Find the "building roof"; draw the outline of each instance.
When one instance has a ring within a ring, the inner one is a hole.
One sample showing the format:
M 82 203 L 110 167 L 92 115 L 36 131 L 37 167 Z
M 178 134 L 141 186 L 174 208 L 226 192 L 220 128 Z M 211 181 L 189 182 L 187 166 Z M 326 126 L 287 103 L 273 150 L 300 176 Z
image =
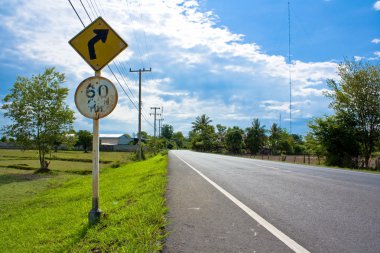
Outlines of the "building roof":
M 99 137 L 102 138 L 119 138 L 125 134 L 99 134 Z

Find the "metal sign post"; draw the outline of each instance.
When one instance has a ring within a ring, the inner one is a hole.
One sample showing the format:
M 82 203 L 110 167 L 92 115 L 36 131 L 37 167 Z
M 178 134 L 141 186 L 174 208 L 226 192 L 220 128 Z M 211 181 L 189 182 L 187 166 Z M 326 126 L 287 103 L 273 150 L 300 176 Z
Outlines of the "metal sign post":
M 99 120 L 112 112 L 116 106 L 118 99 L 117 89 L 111 81 L 101 76 L 101 69 L 106 65 L 129 45 L 107 24 L 105 20 L 99 17 L 68 42 L 78 53 L 95 71 L 95 77 L 88 78 L 81 82 L 75 93 L 75 103 L 80 113 L 86 117 L 93 119 L 93 162 L 92 185 L 92 208 L 88 215 L 90 225 L 100 219 L 101 211 L 99 208 Z
M 88 215 L 89 223 L 91 224 L 95 222 L 100 219 L 102 211 L 99 208 L 99 124 L 100 119 L 93 119 L 93 160 L 92 183 L 92 208 L 89 213 Z M 94 75 L 100 77 L 101 75 L 101 71 L 96 71 Z
M 118 100 L 118 96 L 116 88 L 110 80 L 100 76 L 100 71 L 96 71 L 96 76 L 85 79 L 77 88 L 75 95 L 75 103 L 81 114 L 89 118 L 93 119 L 93 162 L 92 185 L 92 207 L 88 216 L 90 224 L 96 222 L 101 217 L 101 211 L 99 208 L 99 124 L 100 118 L 105 117 L 113 111 L 116 106 Z

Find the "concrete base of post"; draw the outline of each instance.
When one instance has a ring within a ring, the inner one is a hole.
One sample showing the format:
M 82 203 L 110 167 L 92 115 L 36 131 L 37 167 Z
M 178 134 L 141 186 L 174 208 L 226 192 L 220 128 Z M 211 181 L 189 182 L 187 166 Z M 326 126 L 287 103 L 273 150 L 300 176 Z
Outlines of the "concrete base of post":
M 96 223 L 100 220 L 102 212 L 100 209 L 95 209 L 97 210 L 92 209 L 88 214 L 89 225 L 90 224 L 91 225 Z

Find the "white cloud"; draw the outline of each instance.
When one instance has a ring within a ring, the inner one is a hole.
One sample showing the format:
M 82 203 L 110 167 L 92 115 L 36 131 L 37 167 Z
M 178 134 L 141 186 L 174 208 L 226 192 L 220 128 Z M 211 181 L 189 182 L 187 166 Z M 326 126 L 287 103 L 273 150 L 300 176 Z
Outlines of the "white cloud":
M 380 1 L 376 1 L 373 7 L 375 10 L 380 10 Z
M 380 43 L 380 39 L 376 38 L 374 38 L 371 42 L 371 43 L 378 44 Z
M 356 61 L 360 61 L 364 59 L 365 59 L 365 57 L 359 56 L 354 56 L 354 60 Z
M 127 1 L 111 0 L 102 2 L 105 20 L 129 43 L 129 48 L 118 56 L 118 61 L 126 67 L 125 80 L 136 97 L 137 91 L 137 75 L 128 73 L 129 67 L 135 68 L 152 66 L 154 71 L 143 75 L 143 103 L 145 114 L 149 114 L 150 106 L 164 106 L 166 123 L 173 124 L 176 129 L 189 129 L 189 122 L 200 114 L 206 113 L 217 123 L 233 124 L 248 122 L 254 117 L 275 118 L 278 110 L 286 111 L 285 102 L 278 104 L 264 101 L 286 101 L 288 97 L 288 87 L 289 67 L 284 56 L 263 53 L 262 46 L 252 42 L 243 42 L 244 35 L 234 33 L 226 27 L 217 24 L 218 17 L 212 12 L 200 12 L 198 1 L 171 0 L 159 1 L 154 0 L 138 1 Z M 58 66 L 66 72 L 69 80 L 68 86 L 73 89 L 82 79 L 94 73 L 67 42 L 82 29 L 81 24 L 68 3 L 64 1 L 47 0 L 43 2 L 37 0 L 19 1 L 21 6 L 13 5 L 14 11 L 11 16 L 0 16 L 0 22 L 18 39 L 12 48 L 18 55 L 37 64 Z M 291 66 L 295 111 L 300 115 L 319 113 L 303 102 L 307 97 L 312 103 L 317 104 L 324 89 L 325 78 L 337 78 L 335 62 L 310 62 L 294 61 Z M 137 114 L 132 105 L 107 69 L 103 69 L 103 75 L 111 79 L 118 86 L 120 101 L 114 112 L 103 121 L 105 125 L 102 129 L 109 131 L 133 131 L 125 129 L 136 129 L 137 121 Z M 79 3 L 74 3 L 81 17 L 88 23 L 85 12 Z M 88 120 L 78 117 L 78 127 L 88 127 Z M 118 78 L 127 91 L 122 77 L 116 72 Z M 145 121 L 144 128 L 151 128 Z
M 378 57 L 380 57 L 380 51 L 376 51 L 376 52 L 373 53 Z

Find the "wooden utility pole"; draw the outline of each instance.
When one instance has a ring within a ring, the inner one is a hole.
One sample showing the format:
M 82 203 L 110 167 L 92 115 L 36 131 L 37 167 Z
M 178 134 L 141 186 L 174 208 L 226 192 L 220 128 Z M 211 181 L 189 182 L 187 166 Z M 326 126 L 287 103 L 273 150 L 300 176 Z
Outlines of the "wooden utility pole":
M 159 124 L 159 137 L 161 137 L 161 131 L 162 121 L 164 120 L 163 117 L 163 109 L 164 109 L 162 105 L 161 109 L 161 113 L 160 116 L 161 116 L 159 120 L 158 118 Z
M 157 110 L 161 109 L 159 108 L 161 107 L 151 107 L 152 110 L 154 110 L 154 113 L 150 113 L 150 115 L 154 115 L 154 137 L 156 137 L 156 116 L 161 114 L 157 114 Z
M 161 137 L 161 131 L 162 125 L 162 121 L 164 121 L 163 117 L 162 119 L 161 117 L 159 120 L 158 118 L 159 124 L 159 137 Z
M 139 74 L 139 95 L 138 118 L 138 139 L 139 137 L 138 144 L 138 157 L 140 161 L 142 159 L 142 155 L 141 138 L 141 117 L 142 113 L 141 112 L 142 108 L 141 99 L 142 94 L 141 87 L 142 76 L 142 72 L 151 72 L 151 68 L 148 69 L 148 70 L 144 68 L 143 69 L 133 70 L 130 67 L 130 72 L 138 72 Z

